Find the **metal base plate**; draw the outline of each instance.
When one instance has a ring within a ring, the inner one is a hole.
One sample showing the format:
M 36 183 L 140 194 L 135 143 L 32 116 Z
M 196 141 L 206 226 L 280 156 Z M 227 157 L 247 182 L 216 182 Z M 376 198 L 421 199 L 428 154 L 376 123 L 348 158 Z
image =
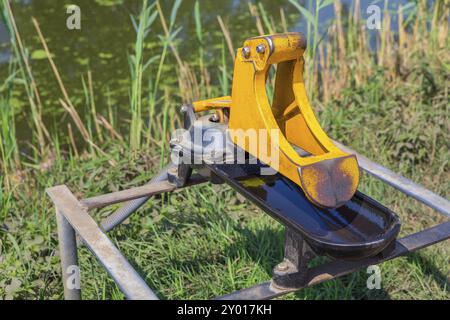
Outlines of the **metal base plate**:
M 395 240 L 400 230 L 400 222 L 398 217 L 390 210 L 374 200 L 359 192 L 349 201 L 341 207 L 334 209 L 325 209 L 314 205 L 307 199 L 300 187 L 280 174 L 264 175 L 260 174 L 263 164 L 253 165 L 224 164 L 218 165 L 207 165 L 211 170 L 245 197 L 251 200 L 262 209 L 283 224 L 301 234 L 316 253 L 338 259 L 354 260 L 367 258 L 379 253 Z

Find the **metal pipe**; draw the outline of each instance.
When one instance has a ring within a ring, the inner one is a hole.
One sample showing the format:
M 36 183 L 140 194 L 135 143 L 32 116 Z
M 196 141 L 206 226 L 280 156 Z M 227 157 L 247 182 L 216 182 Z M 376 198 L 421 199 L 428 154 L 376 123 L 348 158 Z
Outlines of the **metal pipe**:
M 177 189 L 177 187 L 167 181 L 163 181 L 161 182 L 156 182 L 139 187 L 134 188 L 112 193 L 102 195 L 90 198 L 84 199 L 80 201 L 88 210 L 97 208 L 101 208 L 110 205 L 142 198 L 143 196 L 150 197 L 164 193 L 173 191 Z
M 397 174 L 390 170 L 372 161 L 353 150 L 343 145 L 336 141 L 334 141 L 336 145 L 344 151 L 348 153 L 356 155 L 360 167 L 369 174 L 388 184 L 402 192 L 446 216 L 450 218 L 450 201 L 442 197 L 402 176 Z
M 179 187 L 173 183 L 166 180 L 159 182 L 153 182 L 142 186 L 120 191 L 97 196 L 80 200 L 80 202 L 87 210 L 105 207 L 110 205 L 141 198 L 144 197 L 152 197 L 164 193 L 177 192 L 183 188 L 200 184 L 207 182 L 207 178 L 199 174 L 193 174 L 185 184 Z
M 128 202 L 126 203 L 112 214 L 106 218 L 100 223 L 101 229 L 105 232 L 109 232 L 128 218 L 131 214 L 135 212 L 149 200 L 151 196 L 146 196 Z M 169 169 L 174 167 L 175 165 L 171 163 L 167 166 L 156 176 L 149 182 L 149 184 L 163 181 L 168 180 L 168 175 L 167 173 Z
M 81 300 L 80 277 L 78 262 L 77 248 L 75 231 L 61 212 L 56 207 L 56 218 L 58 231 L 59 247 L 59 251 L 61 263 L 62 276 L 64 288 L 64 294 L 65 300 Z

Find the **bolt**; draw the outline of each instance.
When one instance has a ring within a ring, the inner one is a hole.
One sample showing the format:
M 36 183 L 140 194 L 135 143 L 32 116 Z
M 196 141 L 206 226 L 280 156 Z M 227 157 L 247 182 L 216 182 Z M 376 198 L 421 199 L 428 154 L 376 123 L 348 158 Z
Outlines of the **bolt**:
M 210 117 L 210 121 L 213 122 L 219 122 L 220 119 L 218 115 L 216 113 L 214 114 Z
M 284 261 L 282 262 L 279 264 L 278 264 L 276 268 L 278 269 L 276 270 L 283 271 L 287 271 L 289 269 L 289 265 Z
M 266 49 L 265 45 L 263 44 L 261 44 L 257 46 L 256 49 L 257 53 L 261 54 L 265 53 Z
M 180 111 L 182 112 L 180 113 L 186 113 L 188 111 L 188 107 L 185 105 L 182 106 Z
M 250 53 L 251 53 L 250 49 L 247 45 L 246 47 L 243 47 L 242 50 L 242 54 L 245 59 L 248 59 L 250 57 Z

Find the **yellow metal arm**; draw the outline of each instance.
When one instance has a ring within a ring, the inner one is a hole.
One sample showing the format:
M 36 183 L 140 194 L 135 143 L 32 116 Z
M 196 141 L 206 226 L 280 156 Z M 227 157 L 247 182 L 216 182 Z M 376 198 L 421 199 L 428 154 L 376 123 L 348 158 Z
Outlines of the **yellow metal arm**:
M 336 147 L 320 126 L 309 103 L 303 79 L 304 62 L 303 57 L 306 46 L 304 35 L 298 33 L 288 33 L 252 38 L 246 41 L 243 47 L 239 49 L 235 63 L 232 96 L 193 103 L 196 111 L 200 111 L 231 106 L 229 123 L 230 135 L 234 143 L 273 168 L 300 186 L 310 200 L 317 205 L 332 208 L 340 206 L 352 198 L 357 189 L 360 174 L 356 157 L 348 154 Z M 273 103 L 269 103 L 266 90 L 266 83 L 271 65 L 277 65 Z M 251 147 L 251 143 L 244 136 L 248 130 L 257 130 L 257 148 Z M 260 150 L 274 150 L 280 155 L 275 164 L 271 155 Z M 272 134 L 273 131 L 280 133 L 276 139 Z
M 226 96 L 224 97 L 216 98 L 205 100 L 194 102 L 193 105 L 195 112 L 199 112 L 216 109 L 222 109 L 227 107 L 231 107 L 231 104 L 232 100 L 231 96 Z

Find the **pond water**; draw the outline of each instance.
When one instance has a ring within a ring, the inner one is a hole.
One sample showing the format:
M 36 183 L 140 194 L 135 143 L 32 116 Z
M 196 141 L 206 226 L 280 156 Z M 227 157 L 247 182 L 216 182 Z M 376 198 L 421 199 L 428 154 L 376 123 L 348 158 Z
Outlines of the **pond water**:
M 132 46 L 136 36 L 129 16 L 139 14 L 142 0 L 22 0 L 14 2 L 13 9 L 20 32 L 25 43 L 31 54 L 33 71 L 44 102 L 44 120 L 48 128 L 66 127 L 67 117 L 62 117 L 64 112 L 57 102 L 61 95 L 55 79 L 48 64 L 31 21 L 31 17 L 37 18 L 71 97 L 81 114 L 87 110 L 82 91 L 82 77 L 86 77 L 88 69 L 92 72 L 98 112 L 103 113 L 108 97 L 117 111 L 118 123 L 129 118 L 129 70 L 127 54 L 132 52 Z M 220 60 L 223 37 L 217 18 L 219 14 L 229 28 L 235 49 L 247 38 L 258 34 L 254 18 L 249 13 L 248 2 L 235 0 L 221 1 L 204 0 L 200 2 L 204 35 L 204 48 L 209 66 L 214 69 L 214 63 Z M 198 52 L 198 43 L 195 31 L 194 6 L 196 0 L 184 0 L 178 12 L 175 26 L 182 28 L 177 37 L 179 51 L 185 61 L 193 61 Z M 306 31 L 304 20 L 300 18 L 297 9 L 287 0 L 260 0 L 261 4 L 274 21 L 276 26 L 280 28 L 280 8 L 284 10 L 289 31 Z M 8 37 L 5 26 L 0 23 L 0 81 L 5 80 L 9 56 Z M 66 6 L 70 4 L 76 4 L 81 8 L 82 20 L 81 30 L 67 30 L 66 25 Z M 157 18 L 147 38 L 147 55 L 160 54 L 159 37 L 163 33 Z M 25 140 L 29 137 L 31 122 L 27 111 L 22 111 L 18 116 L 18 132 L 20 140 Z M 325 30 L 328 21 L 334 17 L 333 5 L 322 10 L 320 16 L 321 30 Z M 169 70 L 164 76 L 164 83 L 177 89 L 177 82 L 175 74 Z M 173 1 L 160 1 L 167 19 L 169 17 Z M 26 100 L 18 96 L 15 102 L 23 105 L 17 109 L 27 110 Z M 369 1 L 362 1 L 362 16 L 366 15 L 366 11 Z M 343 1 L 344 10 L 348 10 L 353 1 Z M 176 64 L 171 54 L 167 60 L 167 65 Z M 408 1 L 399 1 L 392 5 L 394 10 L 400 4 Z M 231 69 L 232 62 L 227 55 L 228 63 Z M 213 73 L 213 83 L 218 81 Z M 378 5 L 383 6 L 383 0 Z

